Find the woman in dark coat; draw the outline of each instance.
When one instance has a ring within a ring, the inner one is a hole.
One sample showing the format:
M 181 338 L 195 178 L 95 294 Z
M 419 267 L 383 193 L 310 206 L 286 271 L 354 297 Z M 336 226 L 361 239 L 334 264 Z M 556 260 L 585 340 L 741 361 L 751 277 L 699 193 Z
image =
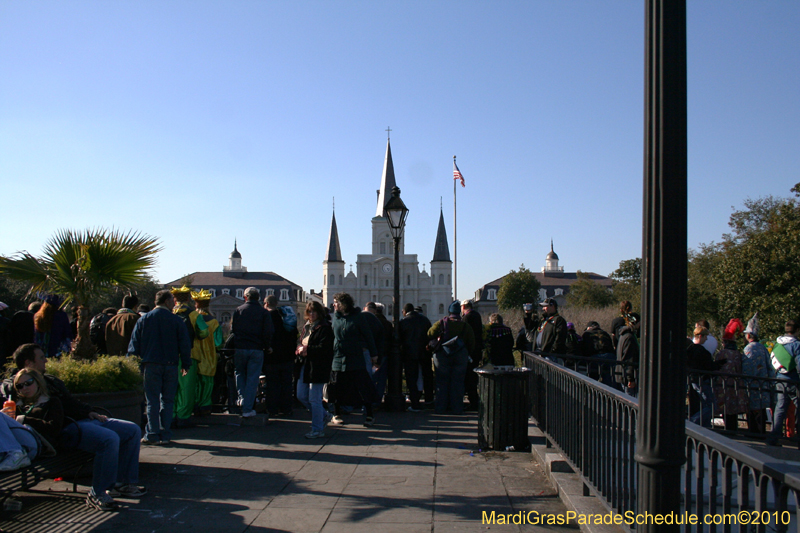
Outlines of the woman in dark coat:
M 373 405 L 375 395 L 375 388 L 367 371 L 364 352 L 368 352 L 373 365 L 378 364 L 378 353 L 372 333 L 366 320 L 362 315 L 360 308 L 356 307 L 351 296 L 346 293 L 337 293 L 334 297 L 335 310 L 332 322 L 334 337 L 334 353 L 328 396 L 333 398 L 335 412 L 332 421 L 333 426 L 345 423 L 342 417 L 342 400 L 354 392 L 358 394 L 364 406 L 365 413 L 364 426 L 369 427 L 374 424 Z
M 309 439 L 324 437 L 324 427 L 333 417 L 325 410 L 322 402 L 323 390 L 324 385 L 329 381 L 333 356 L 334 337 L 332 328 L 325 319 L 325 311 L 320 303 L 313 301 L 307 304 L 305 311 L 306 324 L 303 329 L 303 334 L 296 352 L 297 355 L 303 358 L 303 364 L 297 383 L 297 399 L 312 413 L 312 424 L 311 431 L 304 436 Z

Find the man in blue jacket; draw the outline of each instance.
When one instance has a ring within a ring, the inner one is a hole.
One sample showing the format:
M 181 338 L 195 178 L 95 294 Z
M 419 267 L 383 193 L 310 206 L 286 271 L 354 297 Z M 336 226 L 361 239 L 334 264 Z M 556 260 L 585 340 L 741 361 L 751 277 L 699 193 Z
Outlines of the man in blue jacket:
M 173 314 L 174 298 L 169 290 L 162 290 L 157 293 L 155 302 L 156 308 L 144 315 L 136 322 L 128 348 L 128 353 L 138 355 L 142 358 L 146 403 L 147 423 L 142 444 L 169 444 L 171 437 L 171 427 L 173 416 L 173 406 L 178 384 L 179 365 L 184 376 L 191 367 L 191 342 L 185 325 L 182 319 Z

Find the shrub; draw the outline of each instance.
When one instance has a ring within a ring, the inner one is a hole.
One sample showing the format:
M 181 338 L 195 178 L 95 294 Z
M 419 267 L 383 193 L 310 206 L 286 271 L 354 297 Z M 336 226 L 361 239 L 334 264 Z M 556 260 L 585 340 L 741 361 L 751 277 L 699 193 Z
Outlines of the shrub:
M 49 359 L 47 363 L 47 373 L 56 376 L 64 382 L 71 393 L 112 392 L 134 390 L 142 390 L 142 376 L 140 372 L 140 361 L 139 357 L 115 356 L 104 355 L 99 357 L 95 361 L 79 360 L 75 359 L 70 356 L 63 356 L 58 359 Z

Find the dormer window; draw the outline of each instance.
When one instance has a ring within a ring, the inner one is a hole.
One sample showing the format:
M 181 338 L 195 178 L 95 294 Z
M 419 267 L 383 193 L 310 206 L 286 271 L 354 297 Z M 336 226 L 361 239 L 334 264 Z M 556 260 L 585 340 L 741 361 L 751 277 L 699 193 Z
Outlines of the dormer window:
M 288 289 L 281 289 L 280 298 L 281 301 L 285 301 L 289 300 L 289 293 Z
M 230 293 L 230 289 L 225 288 L 223 289 L 222 290 L 222 294 L 225 295 L 229 295 Z
M 243 298 L 244 289 L 237 289 L 236 292 L 236 298 L 243 299 L 244 297 Z
M 488 289 L 488 300 L 496 300 L 497 298 L 497 290 L 495 289 Z

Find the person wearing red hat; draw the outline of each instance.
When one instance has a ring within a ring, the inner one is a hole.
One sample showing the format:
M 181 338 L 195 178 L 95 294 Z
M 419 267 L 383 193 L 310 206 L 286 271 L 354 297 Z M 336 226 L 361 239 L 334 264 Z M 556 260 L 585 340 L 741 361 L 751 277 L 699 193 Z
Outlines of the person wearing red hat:
M 733 431 L 738 430 L 738 415 L 746 413 L 748 409 L 748 400 L 746 383 L 740 379 L 728 378 L 720 381 L 715 381 L 714 391 L 717 402 L 717 413 L 723 416 L 726 430 Z M 726 360 L 725 364 L 721 367 L 720 372 L 730 374 L 742 374 L 742 353 L 737 349 L 736 338 L 744 329 L 741 319 L 735 318 L 729 321 L 723 333 L 723 348 L 716 353 L 715 360 L 719 361 Z

